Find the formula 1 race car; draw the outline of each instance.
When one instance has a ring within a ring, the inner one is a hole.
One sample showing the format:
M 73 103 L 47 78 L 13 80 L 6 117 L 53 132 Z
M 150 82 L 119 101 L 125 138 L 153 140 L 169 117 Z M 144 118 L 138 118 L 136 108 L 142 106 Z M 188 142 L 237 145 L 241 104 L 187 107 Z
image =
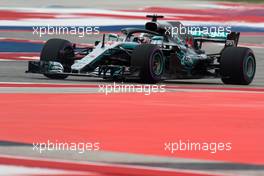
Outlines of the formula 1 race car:
M 180 79 L 221 78 L 225 84 L 232 84 L 247 85 L 251 83 L 254 77 L 256 69 L 256 63 L 254 54 L 251 49 L 242 47 L 237 47 L 240 34 L 239 32 L 231 32 L 224 36 L 217 36 L 198 34 L 171 35 L 168 31 L 176 26 L 183 25 L 179 22 L 173 22 L 157 21 L 164 16 L 148 15 L 152 20 L 146 23 L 144 29 L 138 28 L 126 28 L 121 30 L 122 35 L 113 34 L 109 34 L 107 38 L 104 34 L 102 41 L 95 42 L 94 46 L 82 48 L 78 48 L 75 44 L 63 39 L 51 39 L 46 42 L 40 54 L 40 61 L 29 61 L 27 72 L 43 74 L 47 77 L 53 79 L 66 79 L 69 75 L 76 76 L 85 76 L 100 77 L 106 79 L 120 79 L 124 80 L 131 79 L 138 79 L 146 83 L 154 83 L 168 79 Z M 206 54 L 202 47 L 203 42 L 210 42 L 223 43 L 224 46 L 219 53 L 213 54 Z

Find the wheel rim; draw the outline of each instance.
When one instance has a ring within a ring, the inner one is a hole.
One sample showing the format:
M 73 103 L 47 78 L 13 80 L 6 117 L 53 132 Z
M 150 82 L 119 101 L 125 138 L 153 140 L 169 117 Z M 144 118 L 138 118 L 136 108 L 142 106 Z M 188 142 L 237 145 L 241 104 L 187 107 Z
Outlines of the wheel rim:
M 162 53 L 156 52 L 153 56 L 152 69 L 153 73 L 158 76 L 162 74 L 163 70 L 163 58 L 161 54 Z
M 246 60 L 245 67 L 245 72 L 248 77 L 253 77 L 253 76 L 255 72 L 255 61 L 253 57 L 254 56 L 248 56 Z

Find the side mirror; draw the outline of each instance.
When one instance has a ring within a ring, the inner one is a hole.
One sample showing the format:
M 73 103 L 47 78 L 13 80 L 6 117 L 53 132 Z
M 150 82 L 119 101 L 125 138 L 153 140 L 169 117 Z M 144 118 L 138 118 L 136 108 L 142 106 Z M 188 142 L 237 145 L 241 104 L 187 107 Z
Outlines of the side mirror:
M 93 45 L 97 46 L 100 42 L 101 41 L 95 41 L 95 44 Z

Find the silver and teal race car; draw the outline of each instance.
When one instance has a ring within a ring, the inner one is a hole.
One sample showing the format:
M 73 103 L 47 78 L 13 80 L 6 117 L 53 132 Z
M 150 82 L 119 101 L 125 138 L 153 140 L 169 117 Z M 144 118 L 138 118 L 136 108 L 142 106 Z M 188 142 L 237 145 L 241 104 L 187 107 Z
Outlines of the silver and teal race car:
M 163 16 L 151 15 L 152 20 L 146 23 L 144 29 L 138 28 L 126 28 L 121 30 L 122 35 L 110 34 L 107 36 L 103 35 L 102 41 L 95 42 L 94 46 L 82 48 L 78 48 L 75 44 L 63 39 L 51 39 L 46 42 L 40 54 L 40 61 L 30 61 L 28 65 L 28 72 L 42 74 L 51 79 L 64 79 L 70 76 L 85 76 L 100 77 L 106 79 L 121 80 L 138 79 L 145 83 L 155 83 L 163 80 L 174 79 L 219 78 L 226 84 L 236 84 L 247 85 L 251 83 L 254 77 L 256 69 L 256 65 L 254 53 L 251 49 L 242 47 L 237 47 L 240 33 L 236 32 L 231 32 L 225 35 L 220 36 L 208 34 L 207 35 L 194 33 L 182 35 L 171 35 L 168 31 L 176 26 L 183 25 L 179 22 L 173 22 L 157 21 Z M 211 42 L 222 43 L 224 45 L 218 53 L 206 54 L 202 47 L 203 42 Z

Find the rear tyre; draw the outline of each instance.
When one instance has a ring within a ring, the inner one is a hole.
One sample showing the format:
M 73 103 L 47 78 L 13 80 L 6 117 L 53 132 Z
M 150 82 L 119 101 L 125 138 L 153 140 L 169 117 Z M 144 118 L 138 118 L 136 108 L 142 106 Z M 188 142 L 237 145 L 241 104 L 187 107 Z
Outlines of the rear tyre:
M 74 56 L 74 51 L 71 42 L 68 41 L 63 39 L 58 39 L 54 38 L 56 39 L 51 39 L 47 41 L 42 49 L 40 57 L 41 62 L 42 61 L 55 61 L 60 63 L 63 65 L 65 73 L 70 71 L 70 67 L 74 62 L 73 58 Z M 58 74 L 50 74 L 46 73 L 45 76 L 51 79 L 64 79 L 68 77 L 68 75 Z
M 220 63 L 220 69 L 221 77 L 222 81 L 226 84 L 249 85 L 253 80 L 255 75 L 256 69 L 256 63 L 254 54 L 252 50 L 248 48 L 240 47 L 229 47 L 225 49 L 224 49 L 221 56 Z
M 140 73 L 139 75 L 141 80 L 146 83 L 155 83 L 161 81 L 163 72 L 164 72 L 164 61 L 164 57 L 162 52 L 157 45 L 149 44 L 143 44 L 138 46 L 134 49 L 134 50 L 131 56 L 131 66 L 139 69 Z

